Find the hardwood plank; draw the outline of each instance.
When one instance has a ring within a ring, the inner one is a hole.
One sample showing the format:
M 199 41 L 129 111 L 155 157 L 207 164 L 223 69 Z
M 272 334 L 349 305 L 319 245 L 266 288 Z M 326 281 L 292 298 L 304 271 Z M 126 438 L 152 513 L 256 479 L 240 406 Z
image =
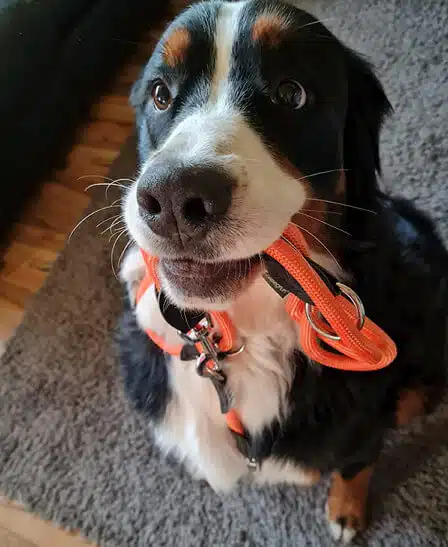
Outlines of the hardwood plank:
M 9 546 L 6 540 L 16 542 L 10 544 L 18 547 L 91 547 L 93 544 L 80 536 L 74 534 L 53 525 L 18 507 L 5 505 L 0 505 L 0 537 L 1 545 Z
M 87 146 L 117 150 L 119 149 L 129 133 L 130 127 L 130 123 L 119 123 L 115 121 L 105 121 L 99 120 L 95 122 L 92 122 L 87 126 L 84 129 L 81 134 L 80 141 Z
M 117 121 L 119 122 L 132 124 L 134 120 L 134 114 L 132 109 L 128 102 L 128 97 L 112 96 L 108 96 L 92 109 L 91 114 L 91 119 L 96 120 Z
M 24 306 L 21 300 L 19 304 L 12 302 L 9 292 L 6 287 L 2 287 L 2 284 L 0 280 L 0 309 L 2 313 L 0 315 L 0 357 L 3 352 L 7 341 L 19 325 L 22 320 L 24 311 Z

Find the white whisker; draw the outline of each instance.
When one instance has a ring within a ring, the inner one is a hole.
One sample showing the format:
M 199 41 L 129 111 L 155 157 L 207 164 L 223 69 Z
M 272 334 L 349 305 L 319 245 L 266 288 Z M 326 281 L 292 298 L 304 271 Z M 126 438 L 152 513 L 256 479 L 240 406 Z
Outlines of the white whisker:
M 350 233 L 344 230 L 329 223 L 319 219 L 311 215 L 309 215 L 298 210 L 298 214 L 314 220 L 329 227 L 345 234 L 351 237 Z
M 375 211 L 368 209 L 356 206 L 346 204 L 341 202 L 326 200 L 315 198 L 306 198 L 310 201 L 317 201 L 338 205 L 345 207 L 367 212 L 373 214 L 377 215 L 378 213 Z
M 120 226 L 118 227 L 116 227 L 116 229 L 112 231 L 111 230 L 111 234 L 109 238 L 109 244 L 110 242 L 116 234 L 120 232 L 124 229 L 126 229 L 126 227 Z
M 162 292 L 161 290 L 156 293 L 157 301 L 159 308 L 160 310 L 160 303 Z
M 114 180 L 109 177 L 103 175 L 97 174 L 91 174 L 89 175 L 85 175 L 78 177 L 78 181 L 89 178 L 100 178 L 104 180 L 110 180 L 108 181 Z
M 92 184 L 86 187 L 85 190 L 86 191 L 87 191 L 94 187 L 102 186 L 106 186 L 109 188 L 110 186 L 114 186 L 120 188 L 126 189 L 126 190 L 130 187 L 121 184 L 117 184 L 114 182 L 111 182 L 107 183 L 98 183 Z
M 322 210 L 310 209 L 301 209 L 302 212 L 313 212 L 320 213 L 324 212 Z M 343 213 L 342 212 L 330 211 L 325 210 L 325 214 L 332 214 L 339 215 L 343 215 Z
M 348 171 L 348 169 L 336 168 L 338 169 L 334 169 L 326 170 L 310 174 L 299 178 L 298 181 L 299 181 L 315 177 L 321 175 L 330 173 L 335 172 L 339 172 L 344 171 L 344 172 Z
M 76 230 L 88 219 L 94 215 L 102 211 L 112 208 L 120 208 L 120 205 L 111 204 L 113 205 L 106 206 L 97 210 L 94 211 L 83 218 L 73 229 L 69 235 L 68 240 L 69 243 L 71 239 L 71 238 Z
M 136 179 L 126 178 L 117 178 L 119 179 L 115 179 L 112 181 L 117 183 L 122 182 L 129 182 L 130 184 L 134 184 L 136 181 Z
M 112 247 L 111 253 L 111 257 L 110 261 L 112 270 L 113 273 L 115 278 L 118 279 L 115 269 L 113 261 L 115 248 L 117 244 L 117 243 L 122 236 L 127 233 L 127 231 L 125 227 L 118 235 L 116 238 Z
M 315 25 L 320 23 L 321 25 L 324 21 L 325 22 L 337 20 L 341 19 L 340 18 L 336 17 L 327 17 L 329 18 L 325 18 L 318 20 L 310 22 L 301 26 L 300 26 L 298 30 L 311 26 Z
M 122 215 L 117 216 L 114 221 L 106 228 L 101 232 L 101 235 L 104 235 L 108 230 L 112 231 L 112 228 L 116 227 L 119 225 L 124 223 L 124 219 L 123 219 Z
M 334 255 L 326 245 L 316 236 L 308 230 L 300 225 L 296 223 L 292 223 L 294 224 L 300 229 L 307 233 L 312 237 L 327 251 L 330 256 L 334 261 L 338 267 L 342 270 L 342 267 Z
M 108 218 L 101 221 L 95 226 L 98 228 L 107 222 L 115 220 L 121 216 L 121 214 L 118 214 L 111 217 L 108 217 Z
M 100 178 L 109 182 L 107 183 L 103 183 L 93 184 L 86 188 L 86 191 L 95 186 L 107 186 L 106 191 L 106 199 L 108 196 L 108 191 L 111 185 L 112 186 L 120 187 L 128 190 L 128 186 L 117 184 L 123 182 L 128 182 L 132 184 L 136 181 L 134 179 L 126 178 L 113 179 L 110 177 L 97 174 L 99 175 L 85 175 L 78 178 L 78 181 L 87 178 Z
M 85 175 L 81 176 L 76 180 L 81 180 L 87 178 L 100 178 L 109 182 L 117 182 L 115 183 L 124 182 L 130 182 L 131 184 L 135 182 L 135 180 L 134 179 L 126 178 L 113 179 L 113 178 L 106 176 L 97 174 L 93 174 L 91 175 Z
M 165 314 L 167 310 L 170 305 L 170 300 L 169 302 L 168 298 L 165 298 L 162 309 L 161 308 L 162 314 L 162 315 L 166 315 Z M 162 292 L 163 291 L 159 291 L 160 296 Z M 159 308 L 160 306 L 160 298 L 159 300 Z
M 186 324 L 189 325 L 188 319 L 186 314 L 186 310 L 183 308 L 181 309 L 181 313 L 182 313 Z
M 123 260 L 124 255 L 129 247 L 133 244 L 133 240 L 131 239 L 130 239 L 122 251 L 119 258 L 117 265 L 117 269 L 119 269 L 122 258 Z

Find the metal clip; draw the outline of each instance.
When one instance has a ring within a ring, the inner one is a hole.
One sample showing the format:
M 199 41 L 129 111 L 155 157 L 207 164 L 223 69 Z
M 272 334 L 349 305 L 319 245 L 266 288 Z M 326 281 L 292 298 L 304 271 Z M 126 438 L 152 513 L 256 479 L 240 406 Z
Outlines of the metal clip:
M 197 343 L 201 343 L 204 355 L 207 355 L 208 359 L 213 361 L 215 370 L 219 370 L 219 360 L 220 362 L 219 350 L 213 341 L 210 336 L 210 332 L 212 325 L 210 318 L 206 315 L 199 323 L 186 334 L 182 336 L 191 342 Z
M 255 458 L 250 457 L 248 458 L 247 459 L 247 466 L 250 471 L 253 472 L 257 470 L 259 466 L 259 463 L 257 459 Z
M 189 330 L 184 336 L 190 341 L 195 342 L 202 341 L 202 338 L 207 337 L 210 331 L 213 326 L 210 319 L 208 315 L 206 315 L 198 322 L 196 326 Z
M 224 382 L 226 378 L 219 365 L 219 362 L 215 362 L 211 356 L 205 353 L 201 353 L 197 360 L 196 365 L 196 371 L 200 377 L 213 377 L 220 381 Z M 211 361 L 214 365 L 212 367 L 206 365 Z
M 210 335 L 212 326 L 210 319 L 206 316 L 192 329 L 187 333 L 186 337 L 195 343 L 200 343 L 203 351 L 199 356 L 196 363 L 196 370 L 199 376 L 207 378 L 211 381 L 217 393 L 219 400 L 221 412 L 225 414 L 230 410 L 233 404 L 233 395 L 227 384 L 227 375 L 222 371 L 220 363 L 223 355 L 219 352 L 219 348 Z M 238 351 L 242 351 L 240 347 Z
M 209 355 L 201 354 L 197 361 L 196 369 L 198 374 L 202 377 L 208 378 L 213 385 L 217 393 L 222 414 L 226 414 L 232 408 L 233 402 L 233 395 L 227 384 L 227 375 L 218 368 L 206 366 L 210 361 Z

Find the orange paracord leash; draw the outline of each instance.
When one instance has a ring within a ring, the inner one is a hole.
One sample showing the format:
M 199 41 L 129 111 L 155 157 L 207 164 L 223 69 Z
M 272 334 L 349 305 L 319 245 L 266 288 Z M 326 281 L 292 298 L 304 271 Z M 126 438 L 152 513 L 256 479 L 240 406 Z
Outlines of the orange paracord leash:
M 314 303 L 312 315 L 313 322 L 325 332 L 328 328 L 318 316 L 318 312 L 322 315 L 333 331 L 334 338 L 327 336 L 320 338 L 305 312 L 305 304 L 295 295 L 289 294 L 286 301 L 286 311 L 301 327 L 299 336 L 301 348 L 310 358 L 323 365 L 347 371 L 372 371 L 386 367 L 395 359 L 397 351 L 395 344 L 385 332 L 365 316 L 362 328 L 357 327 L 357 315 L 353 305 L 342 295 L 334 295 L 306 260 L 303 254 L 308 254 L 307 245 L 299 229 L 290 224 L 280 239 L 267 249 L 266 253 L 277 261 L 297 280 Z M 341 353 L 337 355 L 322 348 L 319 341 L 323 341 Z M 298 250 L 297 252 L 287 241 L 293 244 Z
M 311 359 L 325 366 L 348 371 L 374 371 L 385 367 L 393 361 L 397 353 L 396 345 L 384 331 L 360 312 L 361 302 L 357 308 L 351 294 L 357 298 L 356 294 L 344 285 L 349 300 L 342 294 L 334 295 L 305 257 L 309 255 L 309 250 L 303 235 L 295 225 L 290 224 L 279 239 L 264 252 L 282 266 L 301 286 L 315 305 L 307 305 L 291 292 L 286 296 L 285 307 L 289 315 L 299 326 L 299 340 L 302 351 Z M 214 327 L 219 333 L 220 337 L 217 343 L 219 351 L 224 353 L 232 350 L 236 337 L 235 328 L 226 312 L 208 312 Z M 152 284 L 160 291 L 160 283 L 157 272 L 158 259 L 142 251 L 147 271 L 137 293 L 137 303 Z M 156 333 L 148 328 L 147 335 L 165 352 L 179 357 L 184 344 L 170 346 Z M 236 411 L 233 407 L 225 415 L 229 429 L 239 435 L 244 435 L 244 428 Z M 324 349 L 322 342 L 335 349 L 338 354 Z M 200 355 L 205 350 L 199 342 L 195 344 Z

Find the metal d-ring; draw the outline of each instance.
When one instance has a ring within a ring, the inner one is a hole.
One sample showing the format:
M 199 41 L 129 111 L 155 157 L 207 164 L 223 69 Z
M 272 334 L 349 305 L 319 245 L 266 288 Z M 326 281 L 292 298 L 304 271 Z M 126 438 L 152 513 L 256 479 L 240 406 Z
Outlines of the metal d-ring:
M 365 321 L 365 309 L 361 299 L 353 289 L 343 283 L 337 282 L 336 284 L 339 289 L 350 301 L 356 309 L 357 317 L 357 327 L 359 331 L 363 328 Z M 308 321 L 314 330 L 323 337 L 336 341 L 340 340 L 340 336 L 332 332 L 327 331 L 319 327 L 315 322 L 311 314 L 312 305 L 306 302 L 305 307 L 305 313 Z
M 234 350 L 228 351 L 230 352 L 225 352 L 225 358 L 232 358 L 237 356 L 244 352 L 245 348 L 246 347 L 244 343 L 242 343 L 241 346 Z

